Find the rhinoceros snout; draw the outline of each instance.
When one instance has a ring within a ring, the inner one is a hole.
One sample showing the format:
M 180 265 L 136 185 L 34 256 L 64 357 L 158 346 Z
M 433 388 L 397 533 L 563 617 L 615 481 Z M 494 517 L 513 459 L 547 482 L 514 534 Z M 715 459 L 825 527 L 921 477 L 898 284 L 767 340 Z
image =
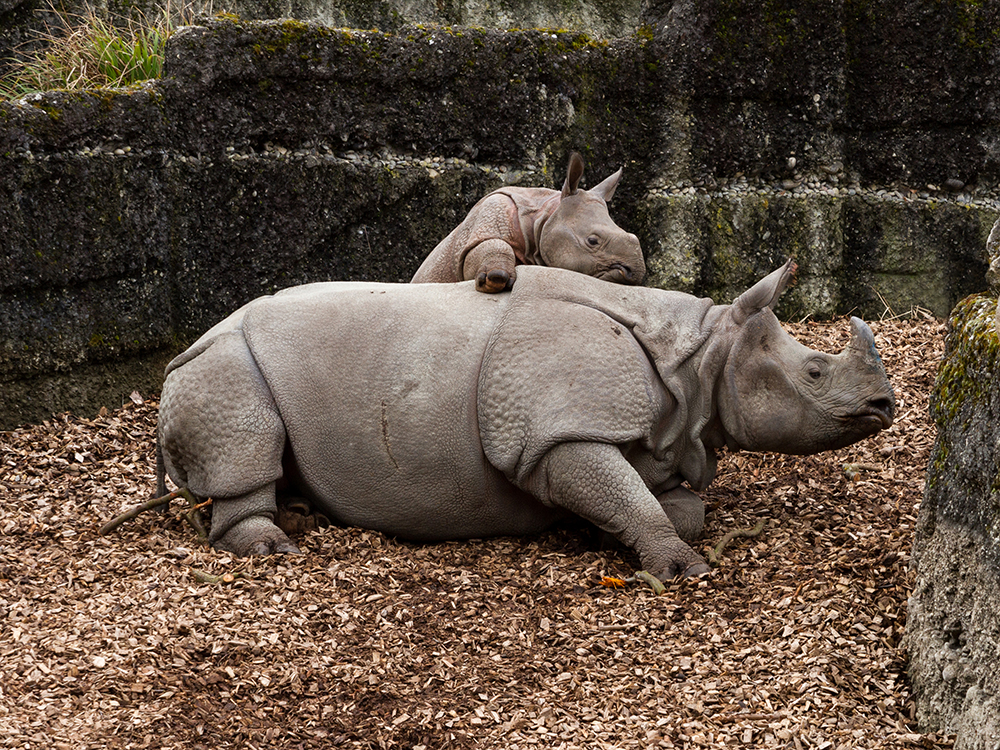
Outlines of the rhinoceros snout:
M 616 263 L 611 265 L 603 276 L 605 280 L 613 281 L 619 283 L 631 283 L 634 276 L 634 271 L 629 267 L 623 264 Z
M 882 397 L 869 401 L 868 405 L 874 416 L 876 416 L 881 420 L 882 430 L 891 426 L 894 420 L 895 408 L 895 403 L 892 398 Z
M 617 262 L 611 264 L 605 269 L 599 272 L 597 276 L 603 280 L 629 285 L 636 285 L 641 284 L 645 274 L 645 267 L 638 268 L 624 263 Z
M 867 426 L 872 434 L 891 426 L 894 420 L 895 405 L 894 398 L 882 396 L 875 398 L 869 399 L 859 410 L 851 415 L 851 419 L 859 422 Z

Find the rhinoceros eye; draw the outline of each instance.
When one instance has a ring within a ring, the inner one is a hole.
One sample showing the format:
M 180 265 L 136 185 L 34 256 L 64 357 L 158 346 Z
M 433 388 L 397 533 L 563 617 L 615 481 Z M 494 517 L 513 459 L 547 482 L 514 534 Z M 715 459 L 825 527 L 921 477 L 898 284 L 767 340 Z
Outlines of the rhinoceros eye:
M 814 357 L 805 363 L 804 373 L 814 382 L 822 379 L 827 369 L 827 363 L 823 361 L 820 357 Z
M 597 247 L 600 243 L 600 238 L 596 235 L 590 235 L 587 239 L 587 244 L 591 247 Z

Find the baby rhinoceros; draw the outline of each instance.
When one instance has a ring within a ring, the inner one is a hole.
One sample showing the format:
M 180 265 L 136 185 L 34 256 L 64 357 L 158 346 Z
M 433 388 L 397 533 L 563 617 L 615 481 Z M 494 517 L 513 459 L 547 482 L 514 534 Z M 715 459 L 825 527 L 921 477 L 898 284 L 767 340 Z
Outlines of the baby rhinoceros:
M 414 285 L 338 282 L 306 285 L 255 300 L 221 322 L 169 365 L 162 394 L 158 437 L 166 470 L 175 483 L 214 500 L 209 538 L 215 547 L 242 554 L 298 551 L 274 523 L 276 482 L 284 476 L 333 521 L 418 541 L 536 533 L 569 514 L 584 517 L 636 551 L 643 567 L 661 579 L 707 573 L 705 561 L 687 544 L 700 536 L 705 512 L 696 491 L 713 481 L 719 448 L 808 454 L 849 445 L 891 425 L 896 402 L 868 326 L 853 317 L 851 343 L 837 356 L 808 349 L 786 334 L 771 309 L 796 268 L 790 260 L 727 306 L 678 292 L 617 286 L 565 270 L 525 266 L 510 294 L 482 295 L 467 283 Z
M 621 177 L 621 169 L 590 190 L 578 189 L 584 167 L 582 157 L 575 152 L 570 155 L 566 179 L 561 191 L 544 188 L 507 187 L 496 190 L 479 201 L 460 224 L 431 251 L 412 279 L 413 283 L 448 283 L 474 279 L 479 292 L 495 293 L 511 288 L 520 265 L 539 265 L 564 268 L 617 283 L 639 285 L 645 276 L 645 267 L 640 244 L 635 235 L 624 231 L 610 217 L 607 206 Z

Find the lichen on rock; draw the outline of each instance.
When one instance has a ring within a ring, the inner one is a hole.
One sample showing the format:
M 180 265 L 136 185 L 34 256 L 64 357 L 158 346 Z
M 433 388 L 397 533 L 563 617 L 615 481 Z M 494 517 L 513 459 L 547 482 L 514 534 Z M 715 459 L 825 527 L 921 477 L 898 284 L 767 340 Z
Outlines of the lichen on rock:
M 995 294 L 1000 295 L 1000 218 L 998 218 L 991 231 L 986 246 L 986 253 L 989 265 L 986 277 L 991 290 Z M 995 315 L 994 324 L 999 335 L 1000 333 L 1000 303 L 998 303 Z

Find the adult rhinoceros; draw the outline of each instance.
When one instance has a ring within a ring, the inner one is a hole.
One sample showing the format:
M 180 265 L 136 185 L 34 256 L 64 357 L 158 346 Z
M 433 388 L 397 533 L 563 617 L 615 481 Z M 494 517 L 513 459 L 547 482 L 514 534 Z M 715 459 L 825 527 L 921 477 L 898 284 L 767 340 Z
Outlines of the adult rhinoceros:
M 867 325 L 853 317 L 853 338 L 843 353 L 833 356 L 804 347 L 783 331 L 771 308 L 796 269 L 791 260 L 726 306 L 678 292 L 617 286 L 561 269 L 524 267 L 512 292 L 492 296 L 475 292 L 472 283 L 405 285 L 340 282 L 305 285 L 253 301 L 216 326 L 168 366 L 161 402 L 158 439 L 166 471 L 175 483 L 214 500 L 210 540 L 216 547 L 242 554 L 298 551 L 273 522 L 276 482 L 285 474 L 325 515 L 339 522 L 419 541 L 534 533 L 573 513 L 611 533 L 638 553 L 642 566 L 661 579 L 707 572 L 705 562 L 686 542 L 700 535 L 705 510 L 695 491 L 708 486 L 716 472 L 716 450 L 723 448 L 806 454 L 846 446 L 891 425 L 895 399 Z

